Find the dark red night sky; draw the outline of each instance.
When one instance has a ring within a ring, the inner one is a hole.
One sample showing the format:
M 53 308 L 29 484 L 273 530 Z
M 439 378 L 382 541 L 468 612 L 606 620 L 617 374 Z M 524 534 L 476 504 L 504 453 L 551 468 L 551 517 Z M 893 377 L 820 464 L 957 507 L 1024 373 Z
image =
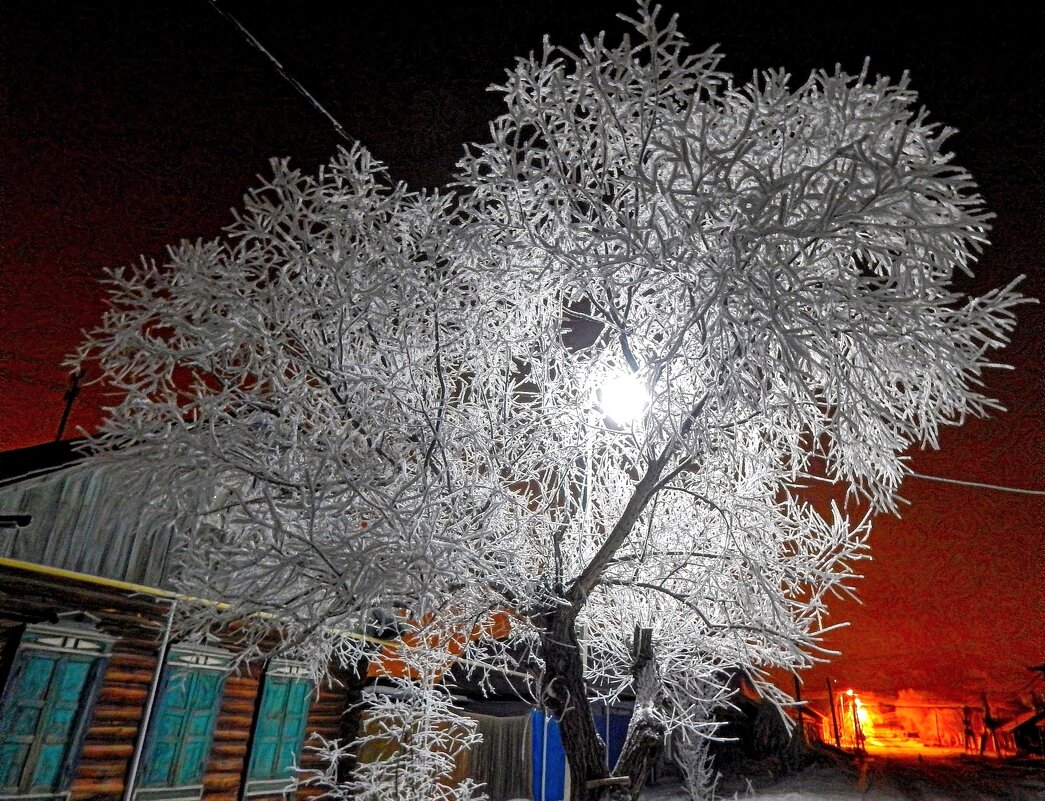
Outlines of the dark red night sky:
M 138 3 L 5 2 L 0 34 L 3 71 L 0 243 L 0 451 L 53 440 L 67 377 L 61 360 L 101 315 L 101 268 L 131 264 L 141 254 L 162 259 L 164 246 L 181 238 L 214 237 L 274 155 L 310 171 L 343 144 L 329 122 L 280 78 L 274 68 L 203 0 Z M 960 129 L 951 143 L 997 215 L 992 242 L 968 288 L 981 290 L 1026 273 L 1025 292 L 1043 298 L 1042 74 L 1043 12 L 1002 3 L 967 11 L 952 3 L 801 4 L 801 10 L 771 2 L 691 3 L 668 3 L 696 48 L 720 43 L 726 67 L 742 80 L 755 68 L 786 66 L 797 77 L 839 63 L 853 73 L 869 55 L 872 71 L 896 77 L 906 68 L 934 119 Z M 845 654 L 810 678 L 815 689 L 827 674 L 866 689 L 933 688 L 1006 693 L 1029 683 L 1028 665 L 1045 663 L 1045 498 L 911 480 L 902 489 L 911 504 L 900 519 L 881 519 L 872 537 L 874 557 L 859 588 L 864 604 L 838 603 L 837 616 L 853 624 L 829 640 Z M 443 183 L 467 140 L 481 140 L 499 102 L 484 90 L 519 56 L 539 47 L 543 33 L 572 46 L 583 32 L 620 28 L 612 14 L 634 8 L 630 2 L 459 2 L 406 13 L 397 3 L 285 3 L 222 1 L 350 132 L 414 187 Z M 1017 370 L 993 372 L 987 381 L 1010 411 L 945 434 L 942 452 L 914 455 L 919 472 L 988 483 L 1044 489 L 1043 312 L 1038 306 L 1024 308 L 1014 343 L 1004 356 Z M 88 388 L 78 399 L 68 432 L 94 426 L 104 401 L 98 388 Z

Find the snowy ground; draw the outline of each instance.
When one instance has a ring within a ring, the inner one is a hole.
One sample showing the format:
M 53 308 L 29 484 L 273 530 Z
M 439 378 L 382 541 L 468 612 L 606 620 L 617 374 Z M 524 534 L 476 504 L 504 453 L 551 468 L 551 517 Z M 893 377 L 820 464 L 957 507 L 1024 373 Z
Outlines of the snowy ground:
M 855 799 L 866 801 L 1045 801 L 1045 760 L 1007 761 L 955 758 L 935 759 L 868 757 L 862 767 L 813 767 L 796 776 L 774 783 L 758 782 L 750 788 L 737 780 L 719 789 L 724 799 L 758 799 L 762 801 L 851 801 Z M 642 797 L 644 801 L 689 801 L 679 787 L 659 786 L 650 788 Z

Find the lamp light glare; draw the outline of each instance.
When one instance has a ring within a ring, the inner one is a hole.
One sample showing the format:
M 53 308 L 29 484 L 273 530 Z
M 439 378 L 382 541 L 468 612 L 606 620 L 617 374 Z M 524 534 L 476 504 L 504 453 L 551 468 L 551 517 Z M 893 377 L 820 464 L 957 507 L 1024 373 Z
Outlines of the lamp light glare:
M 650 403 L 650 397 L 643 382 L 636 376 L 629 373 L 612 378 L 603 386 L 600 393 L 602 412 L 615 423 L 622 425 L 632 422 L 644 414 Z

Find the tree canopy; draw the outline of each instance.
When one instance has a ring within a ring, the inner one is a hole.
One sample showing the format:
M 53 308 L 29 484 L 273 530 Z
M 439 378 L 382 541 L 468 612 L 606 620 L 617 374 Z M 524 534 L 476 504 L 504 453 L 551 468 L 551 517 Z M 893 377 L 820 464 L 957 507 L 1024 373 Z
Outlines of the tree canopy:
M 456 184 L 443 193 L 416 193 L 392 182 L 362 147 L 344 151 L 314 177 L 279 162 L 220 240 L 172 247 L 168 263 L 112 272 L 111 310 L 78 354 L 118 390 L 96 457 L 124 464 L 129 488 L 183 532 L 181 580 L 187 591 L 231 604 L 207 614 L 229 621 L 263 611 L 290 643 L 319 643 L 354 659 L 364 646 L 336 632 L 365 631 L 378 610 L 403 609 L 402 627 L 470 627 L 494 609 L 512 610 L 511 634 L 473 639 L 469 657 L 532 674 L 537 698 L 560 718 L 573 774 L 590 782 L 606 775 L 586 698 L 637 697 L 633 731 L 618 771 L 641 790 L 639 731 L 708 731 L 708 711 L 724 694 L 723 671 L 742 670 L 780 701 L 764 670 L 808 666 L 828 622 L 828 597 L 850 589 L 874 512 L 893 510 L 910 448 L 936 445 L 939 428 L 991 410 L 980 379 L 1014 324 L 1012 309 L 1021 299 L 1012 286 L 969 298 L 954 289 L 955 271 L 968 271 L 987 236 L 988 216 L 971 178 L 945 150 L 951 131 L 928 120 L 907 80 L 820 72 L 799 83 L 783 72 L 768 72 L 741 86 L 720 70 L 717 52 L 692 53 L 676 25 L 640 4 L 632 37 L 611 45 L 601 36 L 519 60 L 499 87 L 506 109 L 461 160 Z M 813 503 L 805 487 L 824 480 L 846 488 L 852 505 Z M 629 418 L 614 405 L 622 386 L 639 401 Z M 574 799 L 614 792 L 575 781 Z M 426 687 L 438 694 L 441 671 L 425 661 Z M 431 647 L 438 652 L 452 637 L 422 637 Z M 380 777 L 366 784 L 380 798 Z

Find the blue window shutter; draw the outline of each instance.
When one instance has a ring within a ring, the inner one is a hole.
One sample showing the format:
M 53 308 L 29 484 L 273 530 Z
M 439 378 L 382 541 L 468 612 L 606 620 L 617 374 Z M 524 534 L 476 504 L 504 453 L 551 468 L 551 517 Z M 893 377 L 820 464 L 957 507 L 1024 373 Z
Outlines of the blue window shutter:
M 212 733 L 216 716 L 223 676 L 214 672 L 198 671 L 194 677 L 195 683 L 186 716 L 182 751 L 174 780 L 176 785 L 195 784 L 202 779 L 210 749 Z
M 149 786 L 169 786 L 171 774 L 177 753 L 191 678 L 190 671 L 180 668 L 170 668 L 165 676 L 163 688 L 152 718 L 153 732 L 142 780 L 143 784 Z
M 91 686 L 92 668 L 98 663 L 97 657 L 72 653 L 50 652 L 27 648 L 19 652 L 12 670 L 0 715 L 0 792 L 7 794 L 36 793 L 59 790 L 70 749 L 76 741 Z
M 46 701 L 46 695 L 57 660 L 57 655 L 30 653 L 19 654 L 10 679 L 11 686 L 6 696 L 4 706 L 0 714 L 0 780 L 0 788 L 6 793 L 15 793 L 22 789 L 22 776 L 28 766 L 29 754 L 37 733 Z
M 290 777 L 303 740 L 309 705 L 310 692 L 311 688 L 306 681 L 297 680 L 292 683 L 289 695 L 286 715 L 284 720 L 283 735 L 277 770 L 284 776 Z
M 277 674 L 266 677 L 258 716 L 253 738 L 249 777 L 253 780 L 278 779 L 289 779 L 303 739 L 309 705 L 311 686 L 307 680 Z
M 288 684 L 285 680 L 275 676 L 268 676 L 265 681 L 262 696 L 261 705 L 257 719 L 252 748 L 251 764 L 249 778 L 272 778 L 273 765 L 277 755 L 283 711 L 286 701 Z
M 71 741 L 82 695 L 90 672 L 91 662 L 87 660 L 60 659 L 56 667 L 52 680 L 46 719 L 42 728 L 32 787 L 53 789 L 57 786 L 67 749 Z
M 209 751 L 224 675 L 217 671 L 176 666 L 168 668 L 162 693 L 154 713 L 151 738 L 141 785 L 148 787 L 177 787 L 197 784 L 202 780 Z

